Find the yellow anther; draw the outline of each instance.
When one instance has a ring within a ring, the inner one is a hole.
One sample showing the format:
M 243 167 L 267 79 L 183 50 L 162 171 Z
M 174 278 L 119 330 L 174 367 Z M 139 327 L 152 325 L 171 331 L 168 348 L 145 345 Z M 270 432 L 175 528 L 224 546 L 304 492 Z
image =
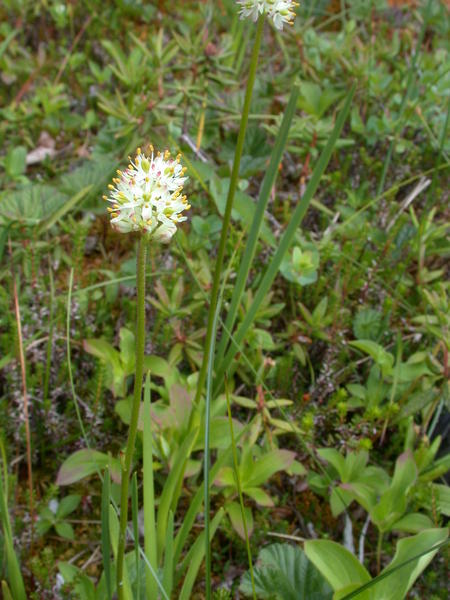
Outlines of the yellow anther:
M 140 155 L 141 153 L 141 149 L 139 146 L 136 151 L 137 155 Z
M 109 198 L 105 195 L 102 196 L 103 200 L 107 201 L 108 199 Z
M 109 184 L 108 187 L 109 189 L 114 190 L 115 189 L 113 185 L 111 184 Z

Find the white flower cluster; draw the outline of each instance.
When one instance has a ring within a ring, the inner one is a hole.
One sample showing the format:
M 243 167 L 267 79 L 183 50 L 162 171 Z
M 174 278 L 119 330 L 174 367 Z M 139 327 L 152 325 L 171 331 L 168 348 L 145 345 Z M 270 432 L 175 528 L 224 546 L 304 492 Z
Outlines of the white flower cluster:
M 180 163 L 180 154 L 173 160 L 168 150 L 163 155 L 159 152 L 155 154 L 151 145 L 148 157 L 138 147 L 134 161 L 129 157 L 130 163 L 124 172 L 117 170 L 118 175 L 109 186 L 109 196 L 103 196 L 104 200 L 112 203 L 112 207 L 108 207 L 113 228 L 118 231 L 124 233 L 135 231 L 147 232 L 155 238 L 167 243 L 176 231 L 176 224 L 186 220 L 182 213 L 190 208 L 186 196 L 181 194 L 186 179 L 184 175 L 186 170 Z
M 300 5 L 293 0 L 237 0 L 237 2 L 240 6 L 240 17 L 242 19 L 250 16 L 255 23 L 259 16 L 264 13 L 268 15 L 268 17 L 272 19 L 276 28 L 282 30 L 284 24 L 292 24 L 295 18 L 294 8 Z

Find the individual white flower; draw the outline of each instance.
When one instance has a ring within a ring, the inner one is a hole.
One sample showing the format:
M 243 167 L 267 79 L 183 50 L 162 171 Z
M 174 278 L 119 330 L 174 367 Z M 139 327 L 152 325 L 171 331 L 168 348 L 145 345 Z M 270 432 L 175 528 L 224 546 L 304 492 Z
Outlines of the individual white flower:
M 292 24 L 295 18 L 295 13 L 294 8 L 300 4 L 293 0 L 237 0 L 237 2 L 240 6 L 240 15 L 241 19 L 248 17 L 250 17 L 255 23 L 261 14 L 265 13 L 272 19 L 276 28 L 282 30 L 284 24 Z
M 182 215 L 183 211 L 190 209 L 186 196 L 181 194 L 186 179 L 184 175 L 186 170 L 180 163 L 180 154 L 174 160 L 167 150 L 163 155 L 159 152 L 155 154 L 152 146 L 150 146 L 150 154 L 145 156 L 138 147 L 134 161 L 129 157 L 130 163 L 125 171 L 117 170 L 118 177 L 113 178 L 113 183 L 108 186 L 110 191 L 109 196 L 104 195 L 103 199 L 113 204 L 107 209 L 110 213 L 112 226 L 116 230 L 123 233 L 134 231 L 148 232 L 154 238 L 167 243 L 176 231 L 176 224 L 184 221 L 188 218 Z

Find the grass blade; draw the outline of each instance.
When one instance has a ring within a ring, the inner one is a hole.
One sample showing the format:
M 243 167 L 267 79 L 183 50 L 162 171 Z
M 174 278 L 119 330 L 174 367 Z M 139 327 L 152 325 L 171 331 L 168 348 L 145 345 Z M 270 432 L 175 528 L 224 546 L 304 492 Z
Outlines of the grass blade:
M 173 542 L 174 526 L 174 516 L 172 511 L 170 510 L 167 527 L 165 549 L 163 576 L 163 585 L 168 597 L 171 597 L 173 584 L 173 574 L 174 570 L 173 553 L 174 546 Z
M 201 396 L 207 373 L 208 359 L 212 342 L 213 324 L 219 297 L 220 283 L 228 233 L 233 203 L 238 181 L 240 165 L 249 115 L 253 89 L 256 73 L 264 23 L 264 15 L 261 15 L 258 20 L 254 39 L 244 102 L 233 164 L 225 210 L 223 217 L 222 227 L 216 260 L 208 314 L 207 330 L 205 339 L 204 354 L 202 363 L 198 378 L 196 394 L 193 404 L 197 405 Z
M 110 538 L 114 556 L 117 562 L 119 535 L 119 520 L 116 512 L 112 505 L 109 505 L 109 512 Z M 128 570 L 126 557 L 124 557 L 123 566 L 123 576 L 122 580 L 123 592 L 123 596 L 125 600 L 133 600 L 132 590 Z
M 177 498 L 175 495 L 175 491 L 180 489 L 179 482 L 183 477 L 188 459 L 190 455 L 198 434 L 198 428 L 194 428 L 187 436 L 182 444 L 175 453 L 173 459 L 173 464 L 168 477 L 165 483 L 160 499 L 158 510 L 157 524 L 156 529 L 157 539 L 158 559 L 162 556 L 170 508 L 177 503 Z
M 190 501 L 189 508 L 183 519 L 183 522 L 176 536 L 175 541 L 174 564 L 178 565 L 182 551 L 201 506 L 204 495 L 204 481 L 203 481 Z M 213 480 L 221 468 L 230 461 L 232 449 L 230 447 L 222 453 L 216 461 L 210 471 L 210 479 Z M 237 438 L 239 440 L 249 428 L 244 427 L 238 435 Z M 183 571 L 180 569 L 177 573 L 177 579 L 181 576 Z
M 181 568 L 189 565 L 189 567 L 179 596 L 179 600 L 190 600 L 193 586 L 203 559 L 205 546 L 205 530 L 198 537 L 183 561 Z M 213 537 L 217 529 L 224 514 L 223 508 L 220 508 L 212 520 L 210 527 L 210 542 Z
M 253 301 L 244 319 L 233 338 L 233 342 L 225 356 L 224 360 L 218 365 L 214 395 L 218 393 L 223 386 L 224 375 L 228 370 L 235 355 L 253 321 L 260 306 L 271 286 L 277 274 L 282 261 L 290 246 L 319 184 L 321 178 L 329 162 L 335 145 L 338 139 L 348 115 L 355 89 L 354 84 L 346 99 L 344 106 L 339 115 L 332 133 L 325 147 L 322 152 L 303 196 L 294 212 L 287 228 L 258 288 Z
M 295 113 L 299 91 L 299 84 L 294 84 L 275 143 L 271 156 L 270 162 L 262 183 L 254 216 L 235 284 L 230 306 L 225 323 L 224 331 L 217 351 L 216 364 L 220 364 L 223 357 L 229 341 L 228 331 L 232 331 L 236 317 L 255 252 L 268 201 L 277 176 L 279 167 L 287 141 L 290 128 Z

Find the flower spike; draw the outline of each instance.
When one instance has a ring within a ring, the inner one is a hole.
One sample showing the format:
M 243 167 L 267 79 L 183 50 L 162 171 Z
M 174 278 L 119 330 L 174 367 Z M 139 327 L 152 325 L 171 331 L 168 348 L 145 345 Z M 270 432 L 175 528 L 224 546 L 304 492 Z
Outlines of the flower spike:
M 249 16 L 255 23 L 261 14 L 267 14 L 273 21 L 276 28 L 282 30 L 284 24 L 292 24 L 295 18 L 295 13 L 294 8 L 300 5 L 296 1 L 292 0 L 237 0 L 237 2 L 240 7 L 240 14 L 241 20 Z
M 181 165 L 179 155 L 174 160 L 167 149 L 162 155 L 159 151 L 155 156 L 153 146 L 149 145 L 150 155 L 145 154 L 138 147 L 134 161 L 131 159 L 126 171 L 116 170 L 118 177 L 113 178 L 113 185 L 109 184 L 109 196 L 102 197 L 113 204 L 113 208 L 108 208 L 111 219 L 111 224 L 115 230 L 124 233 L 135 231 L 142 231 L 150 234 L 152 238 L 168 242 L 176 231 L 176 224 L 186 220 L 182 213 L 191 207 L 186 203 L 186 196 L 180 196 L 187 177 L 183 176 L 187 169 Z

